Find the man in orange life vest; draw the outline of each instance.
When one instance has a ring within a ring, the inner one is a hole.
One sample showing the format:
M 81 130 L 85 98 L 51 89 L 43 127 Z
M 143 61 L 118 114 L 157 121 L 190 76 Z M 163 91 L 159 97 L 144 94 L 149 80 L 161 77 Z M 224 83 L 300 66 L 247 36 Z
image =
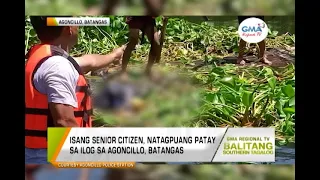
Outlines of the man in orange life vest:
M 68 55 L 68 51 L 75 45 L 77 41 L 78 27 L 50 27 L 46 26 L 46 17 L 35 16 L 30 17 L 31 23 L 41 43 L 32 47 L 27 54 L 27 62 L 25 68 L 25 164 L 47 164 L 47 127 L 91 127 L 91 119 L 92 111 L 90 95 L 90 89 L 84 76 L 86 72 L 97 70 L 121 59 L 124 51 L 125 47 L 123 46 L 106 55 L 99 55 L 95 54 L 74 58 Z

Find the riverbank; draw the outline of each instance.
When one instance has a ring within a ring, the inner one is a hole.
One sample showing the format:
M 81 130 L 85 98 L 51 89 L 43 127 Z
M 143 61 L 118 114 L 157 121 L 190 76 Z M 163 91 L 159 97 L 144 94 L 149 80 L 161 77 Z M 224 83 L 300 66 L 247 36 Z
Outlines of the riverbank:
M 194 127 L 219 126 L 232 126 L 275 127 L 280 144 L 285 144 L 289 142 L 294 142 L 295 132 L 295 74 L 294 59 L 286 58 L 283 54 L 294 58 L 294 50 L 295 36 L 288 33 L 280 35 L 275 31 L 271 31 L 267 39 L 267 47 L 273 59 L 281 61 L 281 65 L 274 66 L 265 66 L 255 63 L 249 63 L 245 66 L 239 66 L 224 62 L 223 57 L 236 55 L 238 51 L 238 44 L 239 38 L 236 32 L 236 27 L 221 27 L 217 28 L 207 23 L 195 24 L 176 18 L 170 18 L 167 26 L 166 39 L 162 53 L 160 68 L 167 72 L 177 72 L 189 77 L 192 81 L 189 86 L 196 87 L 196 91 L 191 88 L 189 93 L 184 86 L 177 85 L 169 91 L 168 89 L 155 91 L 143 100 L 145 109 L 129 120 L 114 114 L 97 114 L 96 118 L 107 125 L 154 126 L 190 126 Z M 111 17 L 111 27 L 90 27 L 80 28 L 79 43 L 71 52 L 72 55 L 77 56 L 88 53 L 108 53 L 115 47 L 127 43 L 127 29 L 122 17 Z M 137 47 L 131 58 L 129 69 L 140 69 L 144 67 L 150 46 L 146 43 Z M 27 24 L 26 31 L 26 50 L 37 41 L 31 28 Z M 256 54 L 257 48 L 253 46 L 247 49 L 247 54 Z M 161 77 L 165 79 L 168 73 L 164 73 Z M 156 24 L 161 25 L 160 17 Z M 194 96 L 190 96 L 191 91 L 194 92 Z M 289 51 L 284 54 L 280 51 Z

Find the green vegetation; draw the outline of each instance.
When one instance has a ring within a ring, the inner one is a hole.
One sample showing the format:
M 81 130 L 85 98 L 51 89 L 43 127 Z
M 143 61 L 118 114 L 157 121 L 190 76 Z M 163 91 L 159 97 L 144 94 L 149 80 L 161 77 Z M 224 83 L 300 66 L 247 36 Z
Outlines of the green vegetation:
M 194 126 L 198 127 L 209 126 L 274 126 L 282 143 L 294 141 L 295 131 L 295 75 L 294 64 L 283 67 L 249 66 L 219 65 L 219 57 L 230 55 L 238 51 L 238 44 L 239 38 L 234 27 L 225 27 L 217 28 L 206 23 L 196 24 L 177 18 L 170 18 L 167 25 L 166 40 L 163 48 L 161 64 L 164 72 L 177 70 L 190 77 L 197 86 L 196 91 L 191 85 L 172 83 L 166 85 L 150 94 L 145 102 L 146 110 L 131 118 L 129 123 L 125 118 L 112 115 L 98 114 L 96 120 L 103 124 L 134 126 Z M 127 42 L 127 28 L 122 17 L 111 17 L 111 27 L 84 27 L 80 29 L 78 45 L 72 50 L 71 54 L 77 56 L 88 53 L 97 53 L 101 54 L 110 52 L 114 48 Z M 295 35 L 278 35 L 276 31 L 270 31 L 267 41 L 267 48 L 287 48 L 294 47 Z M 137 47 L 131 58 L 130 70 L 134 66 L 140 69 L 149 50 L 149 43 Z M 37 42 L 34 31 L 27 21 L 25 39 L 26 51 Z M 161 18 L 157 18 L 157 25 L 161 25 Z M 204 63 L 203 67 L 194 68 L 200 63 Z
M 293 15 L 295 10 L 294 0 L 271 0 L 267 1 L 259 0 L 255 1 L 243 0 L 176 0 L 167 0 L 164 12 L 167 15 L 199 15 L 208 14 L 212 15 L 241 14 L 247 14 L 282 15 Z M 75 14 L 82 15 L 89 12 L 88 8 L 93 6 L 94 12 L 99 11 L 100 4 L 104 0 L 53 0 L 55 1 L 45 0 L 38 1 L 30 0 L 25 0 L 26 5 L 25 9 L 27 15 L 45 15 L 49 14 L 60 15 L 66 15 Z M 117 12 L 117 15 L 143 15 L 144 9 L 142 0 L 131 0 L 132 4 L 128 4 L 129 0 L 120 0 L 121 2 L 120 6 Z

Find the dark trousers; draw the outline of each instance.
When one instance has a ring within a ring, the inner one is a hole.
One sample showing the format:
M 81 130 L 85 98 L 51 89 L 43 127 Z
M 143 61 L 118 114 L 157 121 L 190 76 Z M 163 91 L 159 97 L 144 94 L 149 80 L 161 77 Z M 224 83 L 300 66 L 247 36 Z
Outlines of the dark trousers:
M 254 17 L 260 19 L 264 21 L 264 16 L 238 16 L 238 21 L 240 25 L 241 23 L 241 22 L 248 18 Z

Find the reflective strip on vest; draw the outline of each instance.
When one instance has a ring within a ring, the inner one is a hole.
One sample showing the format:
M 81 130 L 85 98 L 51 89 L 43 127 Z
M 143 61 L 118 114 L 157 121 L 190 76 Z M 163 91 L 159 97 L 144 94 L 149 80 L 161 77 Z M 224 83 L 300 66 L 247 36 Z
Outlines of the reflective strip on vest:
M 33 84 L 33 78 L 35 73 L 42 63 L 50 57 L 58 55 L 66 58 L 72 63 L 79 74 L 79 78 L 77 84 L 76 93 L 78 104 L 78 108 L 74 108 L 74 112 L 75 118 L 79 127 L 92 127 L 92 110 L 90 94 L 90 88 L 79 66 L 73 58 L 60 48 L 55 46 L 45 44 L 41 44 L 32 47 L 28 53 L 27 62 L 25 68 L 25 147 L 30 148 L 47 148 L 47 127 L 54 127 L 52 116 L 48 107 L 47 95 L 43 94 L 36 90 Z

